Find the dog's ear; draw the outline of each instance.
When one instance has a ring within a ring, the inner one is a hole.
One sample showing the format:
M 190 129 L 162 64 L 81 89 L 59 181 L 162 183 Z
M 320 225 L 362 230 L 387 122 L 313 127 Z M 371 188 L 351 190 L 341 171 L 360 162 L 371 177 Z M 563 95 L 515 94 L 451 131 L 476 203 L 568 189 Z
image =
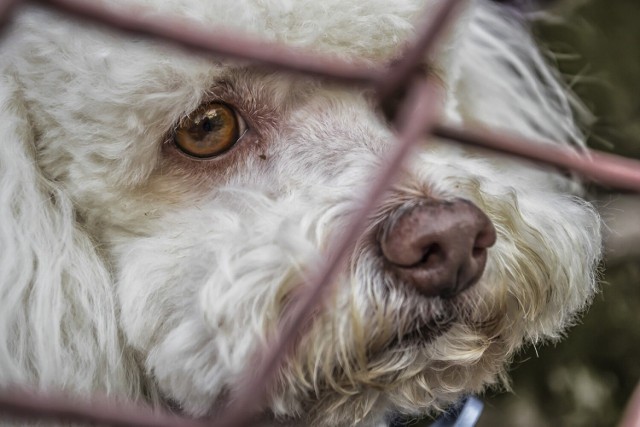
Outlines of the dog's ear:
M 37 130 L 32 127 L 27 104 L 23 99 L 18 73 L 5 70 L 0 75 L 0 367 L 0 387 L 15 383 L 55 389 L 71 384 L 79 390 L 102 388 L 106 391 L 129 393 L 118 388 L 127 383 L 121 344 L 117 327 L 116 312 L 109 275 L 88 236 L 77 226 L 73 205 L 61 187 L 44 176 L 38 166 L 39 155 L 35 147 Z

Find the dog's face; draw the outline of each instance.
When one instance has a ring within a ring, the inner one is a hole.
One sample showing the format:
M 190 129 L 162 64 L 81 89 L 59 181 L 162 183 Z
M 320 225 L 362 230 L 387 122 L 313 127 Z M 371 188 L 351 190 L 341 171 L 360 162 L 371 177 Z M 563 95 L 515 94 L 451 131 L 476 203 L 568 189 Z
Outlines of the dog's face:
M 32 10 L 20 17 L 17 29 L 8 39 L 12 72 L 30 120 L 38 168 L 71 200 L 78 232 L 89 234 L 110 274 L 124 350 L 140 361 L 147 385 L 194 416 L 215 411 L 256 361 L 319 259 L 356 209 L 367 184 L 392 147 L 394 136 L 369 91 L 270 71 L 252 65 L 197 58 L 156 43 L 136 41 L 56 20 L 51 15 Z M 502 380 L 505 365 L 522 344 L 556 336 L 592 296 L 599 245 L 599 219 L 584 202 L 568 193 L 575 185 L 552 170 L 434 140 L 425 140 L 370 221 L 329 295 L 269 391 L 269 412 L 279 417 L 305 420 L 320 425 L 341 425 L 379 418 L 389 411 L 421 414 Z M 430 69 L 448 93 L 443 106 L 449 121 L 497 126 L 529 135 L 567 141 L 577 135 L 565 99 L 521 28 L 493 3 L 473 2 Z M 228 25 L 257 32 L 262 36 L 362 60 L 379 61 L 395 57 L 429 1 L 270 2 L 181 0 L 152 6 L 162 13 L 179 14 L 212 26 Z

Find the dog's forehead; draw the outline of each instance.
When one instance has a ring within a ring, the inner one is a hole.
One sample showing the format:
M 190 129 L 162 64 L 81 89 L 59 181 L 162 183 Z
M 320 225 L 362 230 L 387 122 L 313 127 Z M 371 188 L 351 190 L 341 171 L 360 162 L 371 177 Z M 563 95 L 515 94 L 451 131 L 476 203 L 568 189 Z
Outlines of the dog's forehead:
M 361 59 L 379 60 L 395 56 L 400 48 L 412 35 L 417 22 L 438 4 L 442 0 L 327 0 L 323 1 L 309 0 L 174 0 L 159 2 L 148 0 L 127 1 L 121 0 L 104 0 L 116 7 L 139 8 L 140 13 L 159 14 L 194 21 L 214 29 L 227 28 L 256 36 L 263 40 L 277 41 L 291 46 L 308 47 L 316 51 Z

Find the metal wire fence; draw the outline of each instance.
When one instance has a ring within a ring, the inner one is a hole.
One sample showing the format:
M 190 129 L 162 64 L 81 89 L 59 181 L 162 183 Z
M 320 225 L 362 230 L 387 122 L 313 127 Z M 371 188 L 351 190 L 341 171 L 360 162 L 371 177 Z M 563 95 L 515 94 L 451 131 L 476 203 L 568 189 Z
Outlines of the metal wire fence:
M 383 194 L 391 186 L 407 155 L 416 144 L 431 136 L 480 147 L 555 166 L 573 172 L 597 184 L 640 193 L 640 162 L 596 151 L 585 149 L 580 152 L 558 145 L 554 146 L 505 133 L 451 126 L 440 121 L 439 100 L 442 96 L 441 89 L 420 71 L 423 59 L 436 50 L 441 36 L 454 19 L 465 0 L 451 0 L 441 3 L 425 17 L 417 27 L 415 39 L 396 61 L 375 66 L 323 55 L 270 42 L 264 42 L 234 31 L 213 30 L 194 23 L 170 17 L 145 19 L 136 14 L 113 10 L 92 2 L 77 0 L 0 0 L 0 31 L 10 23 L 12 14 L 25 2 L 57 10 L 79 19 L 100 24 L 133 36 L 157 39 L 201 55 L 247 60 L 274 70 L 309 75 L 343 84 L 347 90 L 351 87 L 373 87 L 383 111 L 401 95 L 402 101 L 398 114 L 391 119 L 397 135 L 394 147 L 385 162 L 371 179 L 365 198 L 343 233 L 332 244 L 328 256 L 319 260 L 320 267 L 291 311 L 284 317 L 288 319 L 269 347 L 268 353 L 259 359 L 263 361 L 231 399 L 232 405 L 214 420 L 193 420 L 141 405 L 117 403 L 105 397 L 95 396 L 89 401 L 30 390 L 14 389 L 0 393 L 0 413 L 13 418 L 40 420 L 44 419 L 94 423 L 105 425 L 145 427 L 158 426 L 181 426 L 185 427 L 212 426 L 238 427 L 250 425 L 253 416 L 264 402 L 267 386 L 293 347 L 293 342 L 310 322 L 310 315 L 319 304 L 343 261 L 353 249 L 367 219 L 381 200 Z M 637 425 L 640 420 L 640 396 L 636 396 L 629 408 L 625 426 Z

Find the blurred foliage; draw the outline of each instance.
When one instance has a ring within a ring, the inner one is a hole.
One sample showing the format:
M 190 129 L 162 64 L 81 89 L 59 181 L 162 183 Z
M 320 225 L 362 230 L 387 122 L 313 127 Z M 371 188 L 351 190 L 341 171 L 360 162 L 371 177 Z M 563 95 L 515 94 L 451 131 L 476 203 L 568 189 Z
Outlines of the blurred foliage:
M 593 427 L 617 425 L 625 405 L 640 378 L 640 259 L 631 259 L 607 266 L 601 292 L 583 318 L 583 323 L 571 329 L 567 338 L 558 344 L 529 349 L 514 362 L 512 369 L 513 393 L 485 396 L 486 409 L 478 426 L 546 427 L 550 426 Z M 588 143 L 592 148 L 640 158 L 640 24 L 640 0 L 587 0 L 562 3 L 555 12 L 561 13 L 562 19 L 545 19 L 534 28 L 539 39 L 551 52 L 550 57 L 558 66 L 565 80 L 592 114 Z M 601 200 L 616 196 L 601 192 L 596 196 Z

